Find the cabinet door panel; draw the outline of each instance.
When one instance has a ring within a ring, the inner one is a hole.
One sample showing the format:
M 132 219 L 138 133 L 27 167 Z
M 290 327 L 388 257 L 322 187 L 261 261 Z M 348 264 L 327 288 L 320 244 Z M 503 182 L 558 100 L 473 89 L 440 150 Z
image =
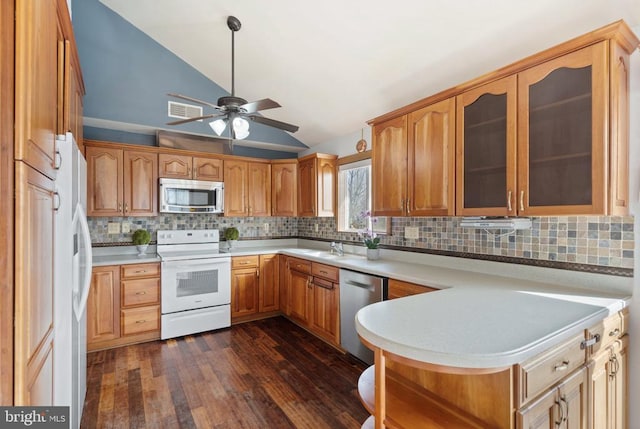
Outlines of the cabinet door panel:
M 159 177 L 167 178 L 186 179 L 191 179 L 192 175 L 192 157 L 172 154 L 165 154 L 161 153 L 158 158 L 159 170 Z
M 325 286 L 331 286 L 331 288 L 314 284 L 313 289 L 311 320 L 311 328 L 321 335 L 335 344 L 339 344 L 339 306 L 338 301 L 339 297 L 338 288 L 329 282 L 325 282 Z
M 260 276 L 259 283 L 260 287 L 259 300 L 259 311 L 264 312 L 275 311 L 279 309 L 279 262 L 278 255 L 260 255 Z
M 520 214 L 592 214 L 604 213 L 606 204 L 604 186 L 607 181 L 605 163 L 608 159 L 605 147 L 605 127 L 607 123 L 607 107 L 605 89 L 607 85 L 607 66 L 606 43 L 602 42 L 532 68 L 519 74 L 519 127 L 518 144 L 519 192 L 524 194 Z
M 558 393 L 560 402 L 564 407 L 564 424 L 563 428 L 570 429 L 587 429 L 587 401 L 588 403 L 587 388 L 588 384 L 587 379 L 587 371 L 584 367 L 572 375 L 558 387 Z
M 408 121 L 408 187 L 407 215 L 414 216 L 440 216 L 453 215 L 455 211 L 455 99 L 452 98 L 419 110 L 410 114 Z
M 329 217 L 334 216 L 335 210 L 336 163 L 334 159 L 318 158 L 317 197 L 318 197 L 317 206 L 317 217 Z
M 86 147 L 87 173 L 87 196 L 88 216 L 121 216 L 123 212 L 124 191 L 123 184 L 123 151 L 119 149 L 115 149 L 96 147 Z
M 157 183 L 158 172 L 157 168 L 158 162 L 158 155 L 153 153 L 128 151 L 124 151 L 124 198 L 125 202 L 124 209 L 125 216 L 153 216 L 157 215 L 157 200 L 158 196 Z
M 257 272 L 258 274 L 258 268 L 249 268 L 247 269 L 234 269 L 231 273 L 231 286 L 232 290 L 231 307 L 231 319 L 243 316 L 254 314 L 258 312 L 258 292 L 259 288 Z
M 226 160 L 224 164 L 225 190 L 224 193 L 225 197 L 224 204 L 225 202 L 224 213 L 225 216 L 248 216 L 248 202 L 247 198 L 248 184 L 248 169 L 247 162 L 240 161 Z
M 108 266 L 106 267 L 95 267 L 93 270 L 91 287 L 87 304 L 87 341 L 89 346 L 93 343 L 120 338 L 120 266 Z
M 307 324 L 309 319 L 309 304 L 310 300 L 309 283 L 309 275 L 293 270 L 290 271 L 289 284 L 289 313 L 292 318 L 296 319 L 304 324 Z
M 62 105 L 64 61 L 64 42 L 62 33 L 58 25 L 56 0 L 16 0 L 15 44 L 16 63 L 15 82 L 15 93 L 21 95 L 15 97 L 15 157 L 27 163 L 50 178 L 55 178 L 54 160 L 56 135 L 62 126 Z
M 456 159 L 457 165 L 456 182 L 457 204 L 456 215 L 515 215 L 516 169 L 516 76 L 510 76 L 463 93 L 457 97 L 457 150 Z
M 405 212 L 405 201 L 407 193 L 407 118 L 404 116 L 376 125 L 373 129 L 372 154 L 372 199 L 373 215 L 378 216 L 403 216 Z
M 272 216 L 296 216 L 297 198 L 297 163 L 289 164 L 272 164 Z
M 249 216 L 271 216 L 271 167 L 269 164 L 257 163 L 248 163 L 248 178 Z
M 316 159 L 307 159 L 298 164 L 299 187 L 298 190 L 298 212 L 299 216 L 316 216 L 317 187 L 316 184 Z
M 216 181 L 223 181 L 224 176 L 223 169 L 223 160 L 216 158 L 207 158 L 193 157 L 193 178 L 197 180 Z
M 559 420 L 556 394 L 556 390 L 552 389 L 531 405 L 517 412 L 517 429 L 558 429 L 559 425 L 555 425 Z

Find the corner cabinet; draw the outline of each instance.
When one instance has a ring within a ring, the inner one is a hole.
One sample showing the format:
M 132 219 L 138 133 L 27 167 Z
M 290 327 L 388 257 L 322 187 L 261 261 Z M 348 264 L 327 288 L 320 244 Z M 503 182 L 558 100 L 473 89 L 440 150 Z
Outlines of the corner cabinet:
M 455 98 L 450 98 L 385 122 L 374 125 L 372 163 L 373 179 L 373 213 L 379 216 L 445 216 L 454 214 L 455 200 Z
M 158 154 L 150 151 L 139 150 L 132 148 L 123 149 L 119 147 L 94 146 L 87 140 L 85 154 L 87 161 L 87 194 L 88 216 L 156 216 L 158 211 L 157 203 L 158 195 Z
M 234 216 L 271 216 L 271 168 L 270 164 L 263 162 L 246 161 L 237 159 L 225 159 L 224 164 L 225 190 L 225 206 L 224 215 L 229 217 Z
M 331 217 L 335 216 L 336 201 L 336 164 L 337 156 L 317 153 L 298 159 L 298 215 L 304 217 Z
M 238 323 L 272 316 L 280 310 L 280 293 L 279 283 L 280 279 L 279 268 L 279 258 L 277 254 L 268 255 L 253 255 L 232 257 L 231 284 L 231 315 L 232 323 Z

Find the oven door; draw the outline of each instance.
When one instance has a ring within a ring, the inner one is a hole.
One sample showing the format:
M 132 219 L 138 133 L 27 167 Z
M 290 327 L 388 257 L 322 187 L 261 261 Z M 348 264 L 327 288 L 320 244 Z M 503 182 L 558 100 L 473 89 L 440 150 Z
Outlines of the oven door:
M 162 262 L 161 278 L 162 284 L 162 314 L 228 304 L 230 303 L 230 258 L 207 258 L 205 259 L 166 261 Z

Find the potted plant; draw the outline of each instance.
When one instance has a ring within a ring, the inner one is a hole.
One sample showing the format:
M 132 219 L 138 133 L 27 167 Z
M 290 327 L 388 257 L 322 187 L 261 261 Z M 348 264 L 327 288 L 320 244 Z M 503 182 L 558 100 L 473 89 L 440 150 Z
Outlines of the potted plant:
M 138 256 L 143 256 L 147 249 L 149 243 L 151 239 L 151 234 L 147 230 L 143 229 L 139 229 L 134 231 L 132 235 L 132 240 L 138 251 Z
M 363 213 L 367 226 L 361 233 L 364 243 L 367 248 L 367 259 L 371 260 L 375 260 L 379 259 L 379 250 L 380 238 L 377 233 L 373 231 L 373 223 L 376 222 L 376 219 L 371 217 L 370 211 L 365 213 Z
M 235 227 L 229 227 L 225 229 L 224 234 L 225 239 L 227 240 L 229 249 L 230 249 L 235 246 L 237 241 L 239 237 L 239 232 L 237 228 Z

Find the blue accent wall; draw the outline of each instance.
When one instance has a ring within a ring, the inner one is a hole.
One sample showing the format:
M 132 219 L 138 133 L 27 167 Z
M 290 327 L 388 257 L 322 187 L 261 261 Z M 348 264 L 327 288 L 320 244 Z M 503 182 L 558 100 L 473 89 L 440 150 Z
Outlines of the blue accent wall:
M 220 97 L 229 93 L 97 0 L 73 0 L 73 24 L 86 90 L 84 101 L 84 117 L 98 119 L 213 136 L 207 122 L 196 122 L 173 127 L 165 126 L 172 119 L 167 116 L 167 103 L 171 98 L 165 95 L 171 91 L 214 102 Z M 250 140 L 300 148 L 308 147 L 286 132 L 252 122 Z M 116 142 L 128 137 L 134 139 L 126 143 L 148 144 L 148 137 L 132 133 L 118 132 Z M 98 134 L 97 128 L 87 127 L 87 138 Z M 241 148 L 249 156 L 261 156 L 251 148 Z M 295 153 L 281 152 L 290 157 L 296 157 Z M 262 154 L 278 151 L 260 150 Z M 205 114 L 210 112 L 205 106 Z

